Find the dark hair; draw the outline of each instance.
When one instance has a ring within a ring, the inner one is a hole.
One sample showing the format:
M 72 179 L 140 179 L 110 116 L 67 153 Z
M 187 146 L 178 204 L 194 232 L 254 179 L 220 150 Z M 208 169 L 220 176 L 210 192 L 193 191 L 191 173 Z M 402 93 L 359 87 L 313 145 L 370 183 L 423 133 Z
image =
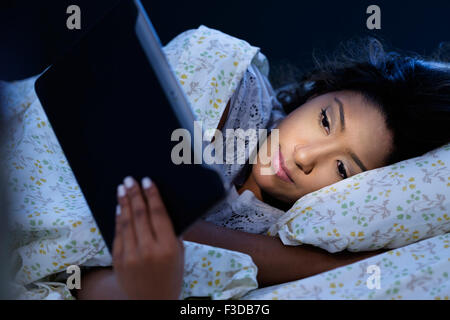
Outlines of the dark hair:
M 358 92 L 365 98 L 376 105 L 385 117 L 387 127 L 393 134 L 394 138 L 392 151 L 385 161 L 387 165 L 411 158 L 419 156 L 438 147 L 442 146 L 450 141 L 450 64 L 443 63 L 442 53 L 446 47 L 441 45 L 439 54 L 430 59 L 426 60 L 415 54 L 403 54 L 393 51 L 389 52 L 385 51 L 381 42 L 373 37 L 344 43 L 331 60 L 329 57 L 325 62 L 314 61 L 316 65 L 313 70 L 303 75 L 297 75 L 294 82 L 277 89 L 277 98 L 288 113 L 304 103 L 311 97 L 334 91 L 349 90 Z

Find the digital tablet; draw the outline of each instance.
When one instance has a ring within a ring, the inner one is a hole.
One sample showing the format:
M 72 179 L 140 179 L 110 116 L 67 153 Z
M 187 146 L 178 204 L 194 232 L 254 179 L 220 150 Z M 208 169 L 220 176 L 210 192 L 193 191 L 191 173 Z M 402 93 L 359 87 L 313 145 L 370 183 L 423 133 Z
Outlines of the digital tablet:
M 35 87 L 39 99 L 107 245 L 111 251 L 114 236 L 116 197 L 117 186 L 122 183 L 124 177 L 131 175 L 139 181 L 143 177 L 148 176 L 157 184 L 172 220 L 176 233 L 180 234 L 225 195 L 226 190 L 221 175 L 205 164 L 174 164 L 171 158 L 172 148 L 179 142 L 171 140 L 172 131 L 179 128 L 185 128 L 193 135 L 193 123 L 195 119 L 192 109 L 164 54 L 158 37 L 140 1 L 122 1 L 112 9 L 78 42 L 60 59 L 47 69 L 37 81 Z

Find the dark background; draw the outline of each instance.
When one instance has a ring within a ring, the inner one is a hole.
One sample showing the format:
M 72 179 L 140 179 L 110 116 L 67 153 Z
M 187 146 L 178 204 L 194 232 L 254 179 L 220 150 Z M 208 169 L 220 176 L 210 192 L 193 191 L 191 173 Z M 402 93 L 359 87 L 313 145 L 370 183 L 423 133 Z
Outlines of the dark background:
M 430 54 L 443 42 L 449 40 L 450 22 L 450 1 L 295 1 L 289 0 L 263 1 L 218 1 L 142 0 L 164 46 L 178 34 L 188 29 L 196 28 L 202 24 L 244 40 L 257 47 L 268 57 L 272 70 L 276 70 L 287 62 L 298 65 L 302 70 L 312 67 L 312 52 L 323 53 L 331 52 L 341 42 L 357 36 L 372 35 L 384 39 L 387 44 L 405 51 L 412 51 L 422 54 Z M 11 79 L 24 78 L 42 71 L 69 45 L 85 32 L 116 0 L 0 0 L 0 79 Z M 78 4 L 81 9 L 82 31 L 68 30 L 66 26 L 66 7 L 71 4 Z M 366 25 L 366 8 L 373 3 L 381 7 L 381 30 L 367 30 Z
M 164 44 L 185 29 L 194 28 L 201 24 L 217 29 L 241 39 L 245 40 L 254 46 L 260 47 L 262 52 L 268 57 L 272 70 L 289 62 L 297 65 L 302 69 L 312 68 L 312 55 L 313 49 L 319 54 L 333 51 L 339 43 L 354 37 L 371 35 L 383 39 L 387 44 L 400 49 L 426 55 L 432 53 L 441 42 L 450 40 L 450 1 L 300 1 L 277 0 L 279 1 L 246 1 L 226 6 L 218 4 L 205 5 L 184 3 L 175 11 L 171 10 L 170 1 L 154 3 L 147 6 L 149 14 Z M 377 4 L 381 10 L 381 30 L 369 30 L 366 26 L 366 20 L 370 15 L 366 14 L 367 6 Z M 274 83 L 278 79 L 271 79 Z

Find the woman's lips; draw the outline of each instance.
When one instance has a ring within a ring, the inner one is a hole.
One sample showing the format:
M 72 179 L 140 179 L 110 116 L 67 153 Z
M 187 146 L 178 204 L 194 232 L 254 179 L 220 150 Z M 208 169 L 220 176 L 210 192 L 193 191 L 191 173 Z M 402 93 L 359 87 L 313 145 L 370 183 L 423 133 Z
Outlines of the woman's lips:
M 290 178 L 289 173 L 286 167 L 285 166 L 284 159 L 280 148 L 279 151 L 274 155 L 273 160 L 273 168 L 275 172 L 276 176 L 285 181 L 290 183 L 294 183 L 292 179 Z

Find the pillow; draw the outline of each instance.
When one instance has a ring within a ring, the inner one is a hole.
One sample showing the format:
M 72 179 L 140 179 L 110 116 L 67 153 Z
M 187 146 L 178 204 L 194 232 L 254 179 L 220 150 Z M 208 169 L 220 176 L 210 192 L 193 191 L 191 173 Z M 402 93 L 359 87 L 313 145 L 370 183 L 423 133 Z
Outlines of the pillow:
M 278 235 L 285 245 L 299 245 L 303 243 L 314 245 L 333 253 L 346 249 L 350 251 L 368 251 L 383 248 L 397 248 L 424 239 L 450 231 L 450 170 L 448 165 L 450 161 L 450 143 L 418 157 L 410 159 L 388 166 L 364 172 L 309 194 L 299 199 L 289 211 L 274 225 L 267 231 L 271 235 Z

